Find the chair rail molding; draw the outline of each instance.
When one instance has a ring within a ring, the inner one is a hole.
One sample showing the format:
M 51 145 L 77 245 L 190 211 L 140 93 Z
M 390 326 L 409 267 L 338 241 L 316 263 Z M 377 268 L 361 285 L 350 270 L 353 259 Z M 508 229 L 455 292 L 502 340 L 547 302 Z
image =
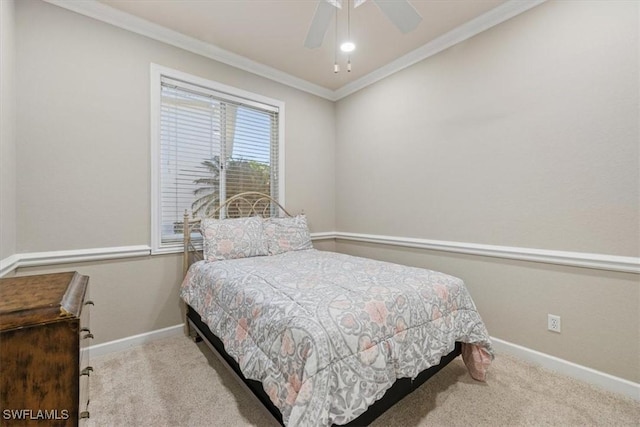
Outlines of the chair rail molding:
M 131 246 L 94 248 L 54 251 L 23 253 L 15 254 L 0 261 L 0 277 L 4 276 L 18 268 L 24 267 L 45 266 L 61 264 L 129 258 L 146 256 L 150 255 L 151 249 L 149 245 L 136 245 Z
M 19 255 L 15 254 L 0 260 L 0 277 L 2 277 L 18 268 L 18 266 L 20 259 Z
M 340 240 L 364 243 L 370 243 L 410 248 L 466 254 L 490 257 L 511 259 L 525 261 L 604 270 L 629 273 L 640 274 L 640 257 L 632 257 L 602 254 L 516 247 L 491 245 L 463 242 L 456 242 L 424 239 L 403 237 L 341 232 L 334 232 L 336 240 Z
M 329 231 L 310 233 L 313 241 L 329 240 L 359 242 L 436 251 L 457 253 L 488 257 L 500 258 L 603 270 L 636 274 L 640 274 L 640 257 L 632 257 L 602 254 L 491 245 L 463 242 L 456 242 L 392 236 Z M 0 261 L 0 278 L 20 267 L 42 266 L 71 263 L 151 256 L 151 247 L 146 245 L 95 248 L 14 254 Z
M 47 266 L 60 264 L 108 260 L 151 256 L 151 247 L 148 245 L 135 245 L 131 246 L 108 247 L 53 251 L 22 253 L 15 254 L 0 260 L 0 278 L 19 268 L 24 267 Z M 312 240 L 326 240 L 335 238 L 335 232 L 311 233 Z M 166 252 L 169 253 L 182 254 L 182 248 L 178 251 Z

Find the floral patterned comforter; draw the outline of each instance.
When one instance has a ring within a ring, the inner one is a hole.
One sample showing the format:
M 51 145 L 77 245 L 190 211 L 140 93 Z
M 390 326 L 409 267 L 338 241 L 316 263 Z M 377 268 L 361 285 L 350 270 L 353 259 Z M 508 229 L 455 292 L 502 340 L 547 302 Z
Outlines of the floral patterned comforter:
M 237 361 L 245 377 L 261 381 L 266 392 L 282 413 L 285 426 L 302 426 L 343 424 L 357 417 L 384 394 L 398 377 L 416 377 L 422 370 L 439 363 L 441 357 L 453 350 L 456 341 L 463 342 L 463 357 L 471 375 L 482 381 L 493 356 L 488 333 L 462 280 L 438 272 L 311 249 L 275 255 L 213 262 L 199 262 L 192 265 L 181 287 L 181 298 L 199 313 L 212 332 L 223 341 L 226 351 Z

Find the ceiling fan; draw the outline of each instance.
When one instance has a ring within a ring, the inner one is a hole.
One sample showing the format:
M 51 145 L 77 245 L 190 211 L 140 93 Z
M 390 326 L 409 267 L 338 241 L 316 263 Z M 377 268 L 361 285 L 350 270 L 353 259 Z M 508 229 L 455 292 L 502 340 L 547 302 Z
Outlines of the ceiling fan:
M 407 33 L 415 29 L 422 19 L 422 18 L 411 4 L 406 0 L 372 0 L 389 20 L 403 33 Z M 342 9 L 342 0 L 319 0 L 315 13 L 304 44 L 308 48 L 313 49 L 321 46 L 332 17 L 335 12 L 335 8 Z M 354 0 L 354 8 L 358 7 L 368 0 Z

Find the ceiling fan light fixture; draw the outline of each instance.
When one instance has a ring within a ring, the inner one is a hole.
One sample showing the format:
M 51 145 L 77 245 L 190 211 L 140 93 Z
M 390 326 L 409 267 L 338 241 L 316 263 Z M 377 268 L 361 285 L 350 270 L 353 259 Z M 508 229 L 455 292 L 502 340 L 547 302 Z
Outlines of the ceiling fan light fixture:
M 354 43 L 350 41 L 349 41 L 342 43 L 340 46 L 341 51 L 346 52 L 350 52 L 354 51 L 356 47 Z

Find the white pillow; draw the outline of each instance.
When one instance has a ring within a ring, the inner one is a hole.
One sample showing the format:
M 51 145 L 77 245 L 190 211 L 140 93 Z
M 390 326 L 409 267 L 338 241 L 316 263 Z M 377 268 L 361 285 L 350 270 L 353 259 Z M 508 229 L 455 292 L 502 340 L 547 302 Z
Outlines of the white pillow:
M 313 248 L 307 223 L 306 215 L 299 215 L 294 217 L 276 218 L 269 218 L 265 219 L 264 229 L 266 245 L 269 255 L 276 255 L 284 252 L 311 249 Z
M 216 219 L 203 219 L 201 223 L 201 232 L 204 238 L 204 246 L 203 251 L 204 259 L 208 261 L 214 261 L 267 255 L 268 253 L 264 238 L 263 227 L 263 220 L 259 217 L 246 217 L 248 218 Z

